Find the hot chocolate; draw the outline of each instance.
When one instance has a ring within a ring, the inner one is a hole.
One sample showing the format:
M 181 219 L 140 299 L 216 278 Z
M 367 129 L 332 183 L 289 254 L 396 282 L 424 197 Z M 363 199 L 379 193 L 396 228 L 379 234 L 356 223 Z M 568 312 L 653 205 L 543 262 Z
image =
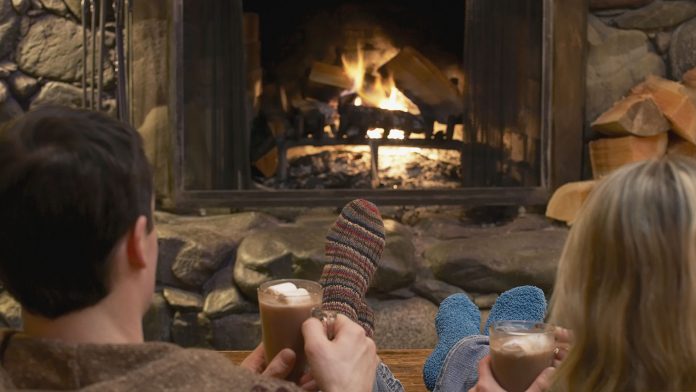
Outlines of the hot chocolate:
M 304 352 L 304 342 L 301 331 L 301 325 L 312 315 L 312 309 L 321 305 L 322 295 L 322 288 L 318 283 L 304 280 L 283 280 L 268 282 L 259 287 L 258 294 L 263 340 L 267 360 L 271 361 L 283 348 L 291 348 L 297 355 L 296 364 L 288 380 L 297 381 L 302 374 L 306 366 L 306 360 Z
M 520 392 L 525 391 L 542 371 L 553 364 L 555 344 L 552 327 L 548 325 L 530 322 L 505 322 L 494 323 L 491 329 L 490 350 L 493 375 L 501 386 L 509 392 Z

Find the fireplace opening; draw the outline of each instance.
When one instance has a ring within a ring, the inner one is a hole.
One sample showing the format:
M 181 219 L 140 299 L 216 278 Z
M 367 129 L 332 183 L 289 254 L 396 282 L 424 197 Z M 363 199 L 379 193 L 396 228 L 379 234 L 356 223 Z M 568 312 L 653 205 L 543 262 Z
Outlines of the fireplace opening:
M 475 186 L 538 186 L 540 178 L 542 4 L 540 0 L 483 2 L 421 1 L 338 1 L 286 3 L 259 0 L 244 2 L 244 30 L 245 64 L 251 122 L 249 148 L 253 184 L 270 189 L 430 189 Z

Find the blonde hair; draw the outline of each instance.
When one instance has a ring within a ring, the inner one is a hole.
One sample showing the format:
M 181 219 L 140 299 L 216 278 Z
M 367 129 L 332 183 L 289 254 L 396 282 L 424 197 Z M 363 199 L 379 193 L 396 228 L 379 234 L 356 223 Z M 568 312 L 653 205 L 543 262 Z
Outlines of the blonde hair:
M 550 317 L 551 322 L 572 329 L 574 334 L 574 345 L 556 373 L 555 390 L 575 391 L 696 390 L 696 160 L 670 157 L 636 164 L 621 169 L 601 182 L 592 193 L 571 230 L 559 264 Z

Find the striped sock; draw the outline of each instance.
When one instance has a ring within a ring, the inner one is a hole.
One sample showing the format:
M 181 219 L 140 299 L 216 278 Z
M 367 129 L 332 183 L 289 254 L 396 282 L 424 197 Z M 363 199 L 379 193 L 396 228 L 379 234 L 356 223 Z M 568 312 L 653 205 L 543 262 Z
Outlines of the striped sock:
M 325 253 L 329 260 L 324 267 L 320 281 L 324 289 L 323 300 L 323 308 L 343 314 L 364 327 L 368 336 L 372 336 L 374 328 L 374 314 L 365 301 L 365 294 L 369 286 L 380 259 L 385 243 L 384 226 L 379 211 L 375 205 L 367 201 L 359 199 L 351 202 L 345 206 L 337 220 L 328 232 Z

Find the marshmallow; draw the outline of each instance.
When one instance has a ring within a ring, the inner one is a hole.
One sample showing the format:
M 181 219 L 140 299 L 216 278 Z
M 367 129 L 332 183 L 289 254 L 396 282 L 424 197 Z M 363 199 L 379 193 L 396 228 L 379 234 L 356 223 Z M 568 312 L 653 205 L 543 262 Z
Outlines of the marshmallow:
M 524 355 L 544 352 L 549 350 L 549 348 L 552 344 L 551 338 L 546 334 L 529 334 L 525 335 L 512 336 L 506 339 L 504 343 L 501 344 L 499 351 L 507 353 L 519 353 L 520 355 Z
M 268 287 L 267 290 L 272 294 L 277 296 L 279 300 L 285 303 L 302 303 L 311 300 L 309 293 L 305 288 L 299 288 L 291 282 L 284 283 Z

